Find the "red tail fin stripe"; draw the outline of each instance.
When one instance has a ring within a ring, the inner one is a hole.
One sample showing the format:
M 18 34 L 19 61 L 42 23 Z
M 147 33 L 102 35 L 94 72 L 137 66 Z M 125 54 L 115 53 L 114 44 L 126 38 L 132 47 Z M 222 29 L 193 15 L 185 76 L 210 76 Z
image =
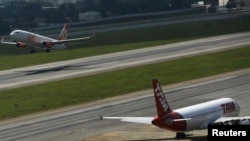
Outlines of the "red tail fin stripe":
M 169 106 L 163 92 L 159 83 L 158 80 L 154 79 L 152 80 L 153 82 L 153 87 L 155 98 L 156 105 L 158 116 L 161 116 L 166 114 L 172 112 L 172 111 Z
M 165 98 L 161 88 L 159 85 L 159 83 L 156 83 L 156 85 L 155 92 L 157 96 L 159 99 L 157 100 L 159 100 L 162 107 L 165 113 L 168 109 L 168 106 Z
M 68 30 L 68 26 L 69 27 L 67 23 L 64 25 L 64 27 L 59 36 L 57 39 L 60 40 L 66 39 Z

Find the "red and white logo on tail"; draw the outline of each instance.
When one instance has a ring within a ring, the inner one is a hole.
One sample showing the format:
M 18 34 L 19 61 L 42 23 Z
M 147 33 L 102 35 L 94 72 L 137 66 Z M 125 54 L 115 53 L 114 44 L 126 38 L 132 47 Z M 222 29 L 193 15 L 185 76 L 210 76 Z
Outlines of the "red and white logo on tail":
M 183 119 L 183 116 L 176 112 L 172 111 L 163 92 L 161 87 L 160 84 L 157 79 L 152 79 L 153 90 L 154 92 L 155 100 L 157 111 L 158 116 L 153 120 L 152 119 L 152 124 L 157 126 L 161 128 L 163 128 L 174 131 L 183 131 L 186 129 L 187 125 L 185 121 L 185 119 Z
M 67 34 L 69 26 L 66 22 L 62 30 L 57 39 L 58 40 L 65 40 L 67 38 Z
M 104 117 L 100 116 L 100 119 L 118 119 L 122 121 L 129 122 L 149 124 L 152 124 L 158 127 L 176 132 L 176 138 L 185 138 L 185 132 L 197 129 L 205 129 L 210 124 L 226 124 L 230 123 L 242 125 L 243 124 L 249 125 L 250 116 L 238 117 L 240 108 L 236 101 L 231 98 L 222 98 L 209 101 L 198 104 L 192 105 L 174 110 L 172 111 L 170 107 L 159 83 L 157 79 L 153 79 L 152 82 L 155 100 L 157 112 L 158 116 L 152 117 Z
M 170 108 L 166 99 L 159 83 L 157 79 L 153 79 L 152 81 L 153 81 L 152 83 L 154 92 L 155 100 L 156 103 L 157 113 L 159 117 L 167 114 L 172 112 L 172 110 Z

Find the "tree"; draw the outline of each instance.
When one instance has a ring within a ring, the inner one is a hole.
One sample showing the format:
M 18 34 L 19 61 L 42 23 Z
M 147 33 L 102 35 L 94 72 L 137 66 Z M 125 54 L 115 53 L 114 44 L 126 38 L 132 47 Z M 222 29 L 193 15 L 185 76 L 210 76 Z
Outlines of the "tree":
M 19 15 L 23 17 L 23 18 L 27 23 L 30 22 L 32 22 L 36 19 L 34 18 L 40 17 L 41 11 L 42 11 L 42 7 L 39 3 L 35 2 L 29 2 L 31 3 L 27 3 L 27 5 L 25 5 L 20 9 L 19 14 Z
M 98 1 L 96 0 L 83 0 L 85 1 L 80 1 L 76 2 L 76 5 L 75 5 L 78 12 L 80 13 L 90 11 L 97 11 Z
M 119 9 L 118 4 L 119 2 L 116 0 L 101 0 L 99 6 L 100 9 L 99 9 L 101 13 L 102 17 L 108 17 L 106 16 L 111 15 L 115 14 L 115 9 L 116 11 L 118 7 Z
M 76 21 L 78 20 L 78 16 L 76 8 L 74 4 L 72 3 L 65 3 L 61 5 L 60 6 L 58 9 L 58 13 L 60 13 L 60 17 L 62 21 L 66 22 L 70 22 L 72 19 L 72 21 Z
M 53 8 L 50 8 L 43 10 L 41 16 L 41 17 L 45 19 L 45 21 L 47 24 L 54 23 L 62 22 L 62 18 L 59 16 L 61 16 L 57 9 Z
M 0 34 L 2 35 L 10 32 L 11 29 L 10 28 L 9 23 L 8 23 L 4 21 L 0 20 Z

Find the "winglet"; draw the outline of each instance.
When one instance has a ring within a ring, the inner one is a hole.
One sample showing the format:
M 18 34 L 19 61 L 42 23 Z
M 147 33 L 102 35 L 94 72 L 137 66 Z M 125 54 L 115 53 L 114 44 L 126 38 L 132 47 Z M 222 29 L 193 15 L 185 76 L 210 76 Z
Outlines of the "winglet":
M 103 116 L 100 115 L 99 118 L 100 116 L 100 120 L 103 120 Z
M 4 36 L 2 36 L 1 42 L 4 42 Z
M 91 37 L 95 37 L 96 33 L 94 30 L 93 33 L 91 36 Z

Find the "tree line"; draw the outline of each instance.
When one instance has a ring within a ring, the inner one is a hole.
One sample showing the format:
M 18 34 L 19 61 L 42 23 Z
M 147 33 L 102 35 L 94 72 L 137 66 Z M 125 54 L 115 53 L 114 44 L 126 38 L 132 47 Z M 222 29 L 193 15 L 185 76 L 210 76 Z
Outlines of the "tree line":
M 44 20 L 46 24 L 56 23 L 60 23 L 65 22 L 69 20 L 73 21 L 78 21 L 78 14 L 90 11 L 95 11 L 100 13 L 103 18 L 114 16 L 152 12 L 167 11 L 171 10 L 186 9 L 191 7 L 191 3 L 198 1 L 196 0 L 85 0 L 79 1 L 75 3 L 65 3 L 56 8 L 54 8 L 52 3 L 42 0 L 30 1 L 26 2 L 25 0 L 17 0 L 12 2 L 7 3 L 0 8 L 0 29 L 2 33 L 8 32 L 12 28 L 27 28 L 36 27 L 39 20 Z M 206 0 L 209 1 L 215 1 L 213 0 Z

